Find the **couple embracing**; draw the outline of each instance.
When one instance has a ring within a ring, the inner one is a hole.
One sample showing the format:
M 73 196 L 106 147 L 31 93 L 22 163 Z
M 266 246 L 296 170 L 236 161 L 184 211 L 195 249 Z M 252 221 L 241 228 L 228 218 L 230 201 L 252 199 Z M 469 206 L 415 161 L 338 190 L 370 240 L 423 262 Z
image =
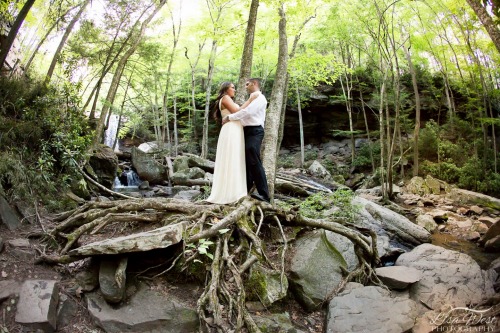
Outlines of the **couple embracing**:
M 220 132 L 217 147 L 214 174 L 211 194 L 207 200 L 209 203 L 226 204 L 235 202 L 248 194 L 259 200 L 269 202 L 269 194 L 265 172 L 261 162 L 260 153 L 264 132 L 265 113 L 267 105 L 267 100 L 260 90 L 260 80 L 256 78 L 246 80 L 246 90 L 251 96 L 241 107 L 232 100 L 235 94 L 235 87 L 233 83 L 229 82 L 222 83 L 215 104 L 215 118 L 222 121 L 223 126 Z M 250 194 L 254 184 L 257 191 Z

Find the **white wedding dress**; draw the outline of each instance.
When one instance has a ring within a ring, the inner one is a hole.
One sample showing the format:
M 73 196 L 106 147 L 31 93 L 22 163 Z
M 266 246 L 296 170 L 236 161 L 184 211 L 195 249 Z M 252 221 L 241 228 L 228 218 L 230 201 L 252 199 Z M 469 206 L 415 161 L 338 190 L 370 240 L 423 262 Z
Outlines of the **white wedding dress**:
M 247 195 L 245 157 L 245 145 L 243 127 L 239 121 L 230 121 L 222 126 L 218 139 L 215 163 L 213 181 L 211 193 L 207 201 L 212 203 L 221 204 L 227 204 L 232 203 Z M 223 118 L 231 113 L 226 108 L 220 112 Z

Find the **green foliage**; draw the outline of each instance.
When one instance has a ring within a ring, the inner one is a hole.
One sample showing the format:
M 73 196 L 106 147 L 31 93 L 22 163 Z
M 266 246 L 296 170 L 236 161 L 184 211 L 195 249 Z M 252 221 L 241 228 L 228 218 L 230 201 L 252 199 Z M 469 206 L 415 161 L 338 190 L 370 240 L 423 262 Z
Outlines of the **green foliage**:
M 438 163 L 433 162 L 429 161 L 423 161 L 420 166 L 423 173 L 425 174 L 429 174 L 434 177 L 440 179 L 449 183 L 455 183 L 459 180 L 460 176 L 460 169 L 453 163 L 444 162 Z
M 371 151 L 375 164 L 376 165 L 380 165 L 380 142 L 379 141 L 371 143 L 362 143 L 357 152 L 353 162 L 353 166 L 355 166 L 363 168 L 367 168 L 372 166 L 370 151 Z
M 419 138 L 418 143 L 419 147 L 419 151 L 421 158 L 426 159 L 432 161 L 437 161 L 438 157 L 438 150 L 439 130 L 439 126 L 434 120 L 430 120 L 423 129 L 420 130 Z
M 349 188 L 342 188 L 330 194 L 321 193 L 317 193 L 308 197 L 308 198 L 300 203 L 299 207 L 300 213 L 307 217 L 314 218 L 318 218 L 325 217 L 325 212 L 330 216 L 340 218 L 344 218 L 352 222 L 359 211 L 359 207 L 351 204 L 354 194 Z M 334 207 L 334 211 L 330 209 Z
M 309 150 L 304 153 L 304 157 L 305 161 L 313 161 L 317 159 L 318 157 L 318 152 L 313 150 Z
M 3 175 L 0 185 L 4 190 L 8 189 L 11 196 L 16 197 L 30 197 L 35 194 L 45 199 L 58 188 L 59 192 L 71 180 L 71 176 L 77 172 L 78 163 L 84 160 L 87 148 L 91 141 L 91 133 L 87 125 L 86 119 L 77 107 L 78 100 L 75 87 L 69 84 L 58 87 L 46 86 L 42 83 L 23 80 L 12 80 L 0 78 L 0 152 L 4 158 L 0 167 Z
M 293 168 L 297 166 L 293 155 L 289 154 L 284 156 L 282 155 L 278 157 L 277 163 L 277 167 L 279 168 L 283 167 L 284 168 Z

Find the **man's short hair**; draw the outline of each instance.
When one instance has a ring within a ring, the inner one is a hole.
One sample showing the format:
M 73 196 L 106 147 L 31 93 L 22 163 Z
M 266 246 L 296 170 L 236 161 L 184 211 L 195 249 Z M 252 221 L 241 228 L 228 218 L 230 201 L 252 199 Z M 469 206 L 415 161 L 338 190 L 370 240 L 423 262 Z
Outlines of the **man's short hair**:
M 260 88 L 261 86 L 261 80 L 258 78 L 249 78 L 247 81 L 252 83 L 256 85 Z

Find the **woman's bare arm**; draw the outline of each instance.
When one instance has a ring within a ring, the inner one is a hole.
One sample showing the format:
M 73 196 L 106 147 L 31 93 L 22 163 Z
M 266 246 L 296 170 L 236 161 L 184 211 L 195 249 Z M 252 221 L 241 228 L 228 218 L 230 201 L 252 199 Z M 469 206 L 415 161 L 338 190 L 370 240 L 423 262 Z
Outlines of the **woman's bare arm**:
M 249 104 L 259 96 L 260 92 L 258 93 L 252 93 L 249 98 L 241 107 L 232 100 L 229 96 L 225 95 L 222 99 L 222 103 L 221 103 L 224 107 L 224 108 L 228 110 L 232 113 L 238 112 L 240 110 L 247 107 Z

